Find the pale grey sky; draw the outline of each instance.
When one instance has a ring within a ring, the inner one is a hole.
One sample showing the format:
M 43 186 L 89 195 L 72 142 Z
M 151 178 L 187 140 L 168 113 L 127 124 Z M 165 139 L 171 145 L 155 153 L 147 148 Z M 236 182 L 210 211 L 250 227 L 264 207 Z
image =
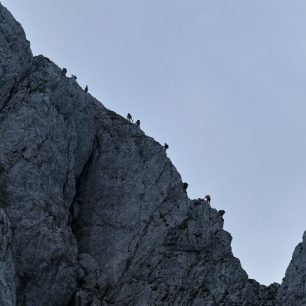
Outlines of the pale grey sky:
M 22 24 L 31 43 L 34 54 L 43 54 L 63 67 L 67 67 L 69 73 L 76 74 L 81 85 L 89 84 L 89 91 L 111 109 L 124 116 L 129 112 L 137 119 L 141 119 L 141 127 L 146 133 L 162 143 L 167 142 L 170 146 L 169 155 L 185 181 L 189 183 L 189 197 L 194 198 L 201 197 L 209 192 L 212 196 L 212 206 L 225 210 L 225 227 L 233 236 L 232 244 L 234 255 L 238 257 L 249 276 L 264 284 L 280 282 L 290 261 L 295 246 L 299 242 L 306 227 L 306 92 L 306 2 L 302 0 L 195 0 L 191 1 L 183 0 L 93 0 L 89 1 L 71 0 L 29 0 L 25 1 L 3 0 L 2 2 Z

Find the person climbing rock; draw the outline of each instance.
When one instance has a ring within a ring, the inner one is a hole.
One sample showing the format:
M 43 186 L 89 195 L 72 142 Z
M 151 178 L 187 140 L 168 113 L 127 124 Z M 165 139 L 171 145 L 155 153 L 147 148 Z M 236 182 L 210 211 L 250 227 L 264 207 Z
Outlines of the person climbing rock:
M 220 217 L 224 217 L 222 216 L 226 213 L 225 212 L 224 210 L 219 210 L 218 213 Z
M 130 113 L 127 114 L 127 118 L 130 122 L 134 122 L 133 121 L 132 117 Z
M 87 84 L 84 90 L 86 94 L 88 91 L 88 85 Z
M 187 193 L 188 183 L 184 182 L 182 185 L 183 190 L 186 194 Z
M 75 75 L 71 75 L 71 77 L 73 80 L 77 80 L 77 77 Z
M 137 126 L 140 127 L 140 120 L 137 120 L 136 123 Z
M 204 197 L 204 201 L 208 203 L 209 205 L 211 201 L 211 199 L 210 195 L 207 195 Z
M 64 68 L 62 70 L 63 75 L 66 76 L 67 72 L 67 70 L 68 69 Z

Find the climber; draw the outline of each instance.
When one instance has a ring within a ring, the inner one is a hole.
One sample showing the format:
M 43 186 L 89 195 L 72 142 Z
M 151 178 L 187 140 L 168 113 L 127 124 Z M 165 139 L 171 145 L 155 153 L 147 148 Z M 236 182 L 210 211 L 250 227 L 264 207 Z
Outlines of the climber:
M 186 194 L 187 193 L 188 183 L 184 182 L 182 185 L 183 190 Z
M 137 120 L 136 123 L 137 126 L 140 127 L 140 120 Z
M 166 142 L 164 145 L 165 150 L 166 150 L 170 147 L 169 146 Z
M 134 122 L 133 121 L 132 117 L 130 113 L 127 114 L 127 118 L 130 122 Z
M 207 195 L 204 197 L 204 201 L 208 203 L 209 205 L 211 201 L 211 199 L 210 195 Z
M 220 217 L 224 217 L 222 216 L 226 213 L 225 212 L 224 210 L 219 210 L 218 213 Z
M 73 80 L 77 80 L 77 77 L 75 75 L 71 75 L 71 77 Z
M 85 93 L 89 92 L 88 91 L 88 86 L 87 84 L 84 90 Z
M 64 68 L 62 70 L 63 75 L 66 76 L 67 70 L 68 69 Z

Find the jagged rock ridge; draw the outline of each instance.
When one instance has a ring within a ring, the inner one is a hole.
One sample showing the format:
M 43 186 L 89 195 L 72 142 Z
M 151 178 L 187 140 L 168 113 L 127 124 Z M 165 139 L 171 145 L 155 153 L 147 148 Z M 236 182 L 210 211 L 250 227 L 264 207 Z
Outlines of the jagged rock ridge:
M 60 68 L 43 56 L 33 57 L 22 28 L 0 3 L 0 137 L 0 306 L 76 305 L 305 305 L 305 241 L 298 246 L 281 286 L 276 284 L 266 287 L 248 278 L 239 261 L 231 252 L 231 235 L 223 230 L 223 218 L 203 200 L 190 200 L 182 189 L 181 177 L 166 155 L 164 148 L 152 138 L 146 136 L 139 128 L 108 109 L 80 88 L 74 79 L 64 76 Z

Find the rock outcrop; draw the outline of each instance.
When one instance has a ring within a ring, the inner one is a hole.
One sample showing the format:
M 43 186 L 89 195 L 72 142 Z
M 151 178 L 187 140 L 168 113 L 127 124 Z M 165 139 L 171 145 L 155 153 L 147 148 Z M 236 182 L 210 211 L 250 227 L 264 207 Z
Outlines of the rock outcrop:
M 167 156 L 164 148 L 157 142 L 143 133 L 140 128 L 108 109 L 79 87 L 75 79 L 66 77 L 60 68 L 43 56 L 33 57 L 27 40 L 21 27 L 0 3 L 0 138 L 0 306 L 23 305 L 30 306 L 51 305 L 56 306 L 119 305 L 305 305 L 305 241 L 297 247 L 282 286 L 275 284 L 266 287 L 249 278 L 231 251 L 231 235 L 223 229 L 223 218 L 204 200 L 190 200 L 182 187 L 181 177 Z
M 10 99 L 16 85 L 31 66 L 32 58 L 32 54 L 30 48 L 30 43 L 26 40 L 24 32 L 21 26 L 14 18 L 7 9 L 1 6 L 0 13 L 0 55 L 1 53 L 0 62 L 0 111 Z
M 286 305 L 290 306 L 301 305 L 306 305 L 306 232 L 304 232 L 303 241 L 298 245 L 294 251 L 292 259 L 286 272 L 286 274 L 280 287 L 277 294 L 277 299 L 278 305 Z

